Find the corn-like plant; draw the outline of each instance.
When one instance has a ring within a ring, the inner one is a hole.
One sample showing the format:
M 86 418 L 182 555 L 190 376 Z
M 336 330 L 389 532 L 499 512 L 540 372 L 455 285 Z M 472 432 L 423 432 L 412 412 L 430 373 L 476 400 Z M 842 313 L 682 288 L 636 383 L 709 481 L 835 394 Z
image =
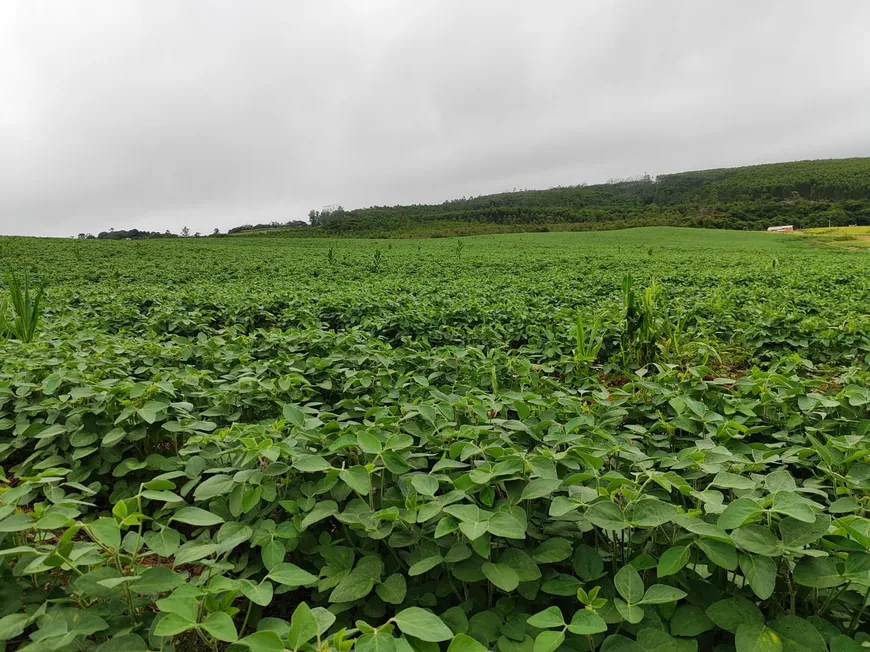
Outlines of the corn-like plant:
M 8 329 L 8 301 L 3 297 L 0 301 L 0 339 L 4 339 L 7 335 Z
M 575 338 L 576 344 L 574 352 L 574 359 L 577 364 L 589 364 L 596 361 L 603 342 L 605 331 L 602 327 L 602 321 L 600 315 L 595 317 L 591 324 L 587 327 L 583 317 L 582 313 L 578 313 L 575 323 Z
M 25 273 L 22 281 L 14 273 L 10 273 L 8 279 L 10 295 L 15 317 L 8 323 L 7 328 L 11 335 L 23 342 L 30 342 L 34 339 L 42 311 L 42 299 L 44 291 L 44 284 L 32 284 L 29 275 Z
M 625 320 L 622 337 L 622 353 L 624 362 L 643 366 L 655 362 L 659 357 L 659 345 L 665 334 L 665 325 L 668 316 L 659 305 L 661 287 L 655 280 L 639 295 L 633 287 L 633 279 L 630 275 L 623 278 L 622 285 L 623 298 L 625 309 Z

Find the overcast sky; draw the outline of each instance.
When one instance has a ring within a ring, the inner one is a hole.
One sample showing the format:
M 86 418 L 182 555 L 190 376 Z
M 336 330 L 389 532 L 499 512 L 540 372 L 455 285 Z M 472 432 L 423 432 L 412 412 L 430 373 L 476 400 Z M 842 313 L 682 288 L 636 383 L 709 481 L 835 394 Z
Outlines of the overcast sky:
M 66 236 L 115 228 L 209 232 L 245 223 L 305 218 L 309 209 L 337 203 L 346 208 L 428 202 L 513 189 L 600 182 L 612 177 L 788 160 L 870 155 L 870 3 L 866 0 L 637 1 L 375 0 L 334 1 L 96 0 L 90 2 L 3 0 L 0 4 L 0 233 Z

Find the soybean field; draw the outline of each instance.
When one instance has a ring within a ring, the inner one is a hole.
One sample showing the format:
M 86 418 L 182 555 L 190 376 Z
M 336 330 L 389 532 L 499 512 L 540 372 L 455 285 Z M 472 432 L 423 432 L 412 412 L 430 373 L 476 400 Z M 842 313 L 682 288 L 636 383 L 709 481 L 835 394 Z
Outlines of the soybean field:
M 693 652 L 852 652 L 870 647 L 870 258 L 866 252 L 826 246 L 812 239 L 752 232 L 639 227 L 631 230 L 392 240 L 214 237 L 131 241 L 0 238 L 0 647 L 21 651 L 482 652 Z

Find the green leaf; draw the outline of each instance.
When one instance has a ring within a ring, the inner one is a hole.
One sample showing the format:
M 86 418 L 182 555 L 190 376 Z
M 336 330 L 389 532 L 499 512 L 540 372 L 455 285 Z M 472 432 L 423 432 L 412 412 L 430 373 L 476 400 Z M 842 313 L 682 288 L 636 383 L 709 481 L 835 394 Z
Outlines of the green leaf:
M 840 574 L 833 559 L 805 556 L 798 561 L 793 570 L 793 577 L 798 584 L 814 588 L 831 588 L 843 584 L 845 580 Z
M 810 652 L 827 652 L 827 645 L 823 637 L 813 625 L 805 619 L 795 616 L 784 616 L 768 623 L 770 628 L 774 630 L 783 640 L 783 646 L 787 652 L 792 649 L 801 651 L 806 650 Z
M 447 652 L 488 652 L 486 648 L 473 638 L 465 634 L 457 634 L 453 639 L 447 649 Z
M 346 469 L 342 469 L 339 473 L 339 478 L 360 495 L 367 497 L 371 490 L 370 475 L 365 467 L 357 465 Z
M 630 565 L 624 565 L 616 574 L 614 578 L 614 584 L 618 592 L 625 600 L 628 604 L 632 605 L 640 603 L 643 598 L 644 592 L 644 587 L 642 579 L 635 568 Z
M 598 614 L 593 611 L 585 609 L 581 609 L 574 614 L 568 627 L 568 629 L 571 633 L 584 636 L 588 636 L 607 631 L 607 624 Z
M 624 514 L 621 508 L 611 501 L 600 501 L 590 506 L 585 513 L 586 518 L 594 525 L 605 530 L 620 531 L 628 527 Z
M 501 555 L 498 561 L 499 565 L 506 565 L 512 568 L 516 573 L 520 582 L 529 582 L 541 578 L 542 574 L 538 567 L 524 551 L 517 548 L 507 548 Z
M 545 540 L 539 545 L 532 556 L 533 560 L 538 563 L 556 563 L 564 560 L 571 556 L 573 549 L 572 544 L 566 539 L 558 537 L 554 537 Z
M 486 524 L 486 530 L 495 536 L 513 539 L 525 539 L 526 535 L 526 530 L 522 523 L 514 516 L 505 512 L 496 512 L 489 520 Z
M 763 600 L 765 600 L 771 596 L 775 587 L 776 575 L 776 565 L 774 561 L 769 558 L 758 555 L 752 555 L 742 554 L 739 563 L 742 572 L 756 596 Z
M 506 564 L 495 564 L 488 562 L 484 562 L 481 566 L 481 570 L 487 579 L 494 585 L 500 589 L 507 592 L 513 591 L 519 584 L 519 578 L 515 570 Z
M 272 583 L 264 579 L 259 583 L 255 583 L 249 580 L 241 580 L 240 584 L 240 588 L 244 596 L 254 603 L 261 606 L 268 606 L 271 602 L 273 598 L 274 590 Z
M 261 556 L 264 567 L 268 570 L 274 567 L 285 559 L 286 555 L 286 547 L 281 541 L 274 539 L 262 545 L 261 552 Z
M 375 586 L 375 580 L 368 576 L 360 573 L 352 572 L 343 578 L 329 596 L 329 603 L 335 603 L 352 602 L 368 595 Z
M 183 523 L 200 527 L 216 525 L 224 522 L 224 519 L 206 510 L 195 507 L 185 507 L 172 514 L 171 519 Z
M 164 566 L 154 566 L 144 571 L 141 575 L 138 580 L 131 584 L 131 589 L 137 593 L 144 595 L 151 595 L 171 591 L 185 583 L 185 577 Z
M 533 652 L 555 652 L 561 645 L 564 642 L 565 636 L 562 631 L 543 631 L 538 634 L 534 641 Z
M 22 634 L 30 622 L 30 616 L 22 613 L 13 613 L 0 618 L 0 641 L 7 641 L 16 638 Z
M 648 588 L 642 597 L 640 604 L 665 604 L 677 601 L 687 596 L 685 592 L 677 588 L 661 584 L 656 584 Z
M 95 540 L 104 546 L 114 550 L 120 549 L 121 543 L 120 529 L 114 518 L 100 518 L 87 525 L 88 530 Z
M 678 639 L 673 637 L 661 630 L 646 628 L 640 630 L 637 635 L 637 643 L 646 652 L 697 652 L 698 644 L 696 640 Z
M 745 497 L 736 500 L 729 504 L 719 516 L 717 523 L 719 527 L 728 530 L 740 527 L 751 522 L 760 516 L 764 511 L 756 501 Z
M 180 616 L 174 613 L 167 613 L 157 623 L 154 628 L 154 635 L 163 637 L 172 636 L 197 627 L 195 623 Z
M 643 499 L 635 503 L 630 516 L 630 520 L 634 526 L 638 526 L 650 528 L 658 527 L 671 521 L 676 513 L 676 508 L 672 505 L 661 501 L 657 499 Z
M 285 652 L 285 647 L 280 637 L 273 631 L 266 630 L 256 632 L 238 641 L 238 643 L 247 647 L 253 652 Z
M 848 636 L 842 635 L 836 635 L 830 641 L 830 652 L 866 652 L 867 649 Z
M 333 501 L 319 501 L 314 507 L 303 519 L 299 529 L 303 531 L 311 525 L 336 514 L 338 510 L 337 502 Z
M 749 478 L 728 472 L 719 472 L 714 478 L 710 485 L 722 488 L 742 490 L 750 490 L 755 488 L 756 483 Z
M 411 477 L 411 484 L 418 493 L 425 496 L 434 496 L 438 490 L 439 486 L 439 483 L 437 479 L 429 475 L 421 474 L 416 474 Z
M 629 604 L 619 598 L 614 598 L 614 605 L 623 619 L 632 624 L 636 624 L 642 621 L 645 616 L 645 612 L 642 607 L 636 604 Z
M 564 619 L 560 609 L 556 606 L 552 606 L 527 618 L 527 623 L 532 626 L 542 629 L 561 627 L 565 625 Z
M 753 624 L 742 624 L 738 626 L 735 638 L 736 652 L 783 652 L 783 647 L 782 640 L 776 632 L 762 624 L 757 623 Z
M 407 584 L 404 576 L 399 573 L 392 574 L 382 583 L 376 586 L 376 594 L 385 602 L 391 604 L 400 604 L 404 601 L 407 591 Z
M 644 649 L 634 641 L 621 635 L 613 634 L 606 638 L 599 649 L 599 652 L 644 652 Z
M 180 534 L 177 530 L 169 527 L 165 527 L 161 530 L 156 532 L 147 532 L 143 537 L 148 548 L 161 557 L 171 557 L 179 548 L 181 539 Z
M 713 539 L 699 538 L 695 543 L 699 549 L 703 551 L 711 563 L 728 570 L 735 570 L 738 565 L 738 556 L 734 545 Z
M 768 557 L 779 555 L 778 541 L 768 528 L 757 525 L 747 525 L 734 530 L 731 534 L 732 541 L 739 547 L 749 552 Z
M 225 612 L 213 612 L 207 616 L 199 626 L 215 639 L 226 642 L 235 642 L 238 638 L 238 634 L 234 623 L 231 617 Z
M 795 493 L 789 492 L 781 491 L 775 494 L 771 510 L 775 512 L 789 516 L 799 521 L 807 523 L 813 523 L 816 518 L 816 513 L 805 500 Z
M 236 484 L 231 476 L 223 474 L 218 474 L 210 477 L 197 487 L 194 492 L 194 499 L 199 502 L 206 501 L 217 496 L 224 495 L 230 493 Z
M 602 558 L 597 549 L 581 543 L 577 548 L 572 559 L 572 564 L 573 568 L 583 581 L 593 581 L 601 577 L 604 573 L 604 566 Z
M 304 644 L 313 639 L 318 635 L 319 629 L 318 623 L 311 610 L 305 602 L 301 602 L 294 611 L 291 618 L 291 625 L 288 633 L 286 637 L 288 644 L 291 649 L 300 649 Z
M 281 563 L 273 567 L 269 572 L 267 577 L 283 585 L 295 587 L 307 585 L 316 582 L 318 578 L 314 575 L 291 563 Z
M 562 483 L 559 479 L 536 478 L 530 481 L 524 488 L 520 497 L 521 500 L 531 500 L 547 496 L 560 487 Z
M 301 454 L 294 457 L 292 461 L 292 467 L 297 470 L 302 472 L 311 473 L 326 471 L 330 470 L 332 467 L 324 458 L 318 455 L 308 454 Z
M 674 574 L 683 568 L 688 562 L 690 558 L 690 550 L 688 546 L 676 546 L 670 548 L 663 553 L 660 558 L 657 567 L 657 576 L 660 578 Z
M 764 619 L 762 612 L 752 601 L 742 597 L 733 597 L 716 602 L 706 609 L 706 615 L 719 627 L 736 635 L 739 625 L 747 625 L 756 626 L 763 625 Z
M 425 573 L 441 564 L 445 560 L 439 555 L 434 555 L 420 560 L 411 565 L 408 571 L 409 576 L 414 577 Z
M 713 622 L 709 619 L 701 608 L 693 605 L 681 605 L 676 608 L 670 620 L 670 631 L 671 635 L 676 636 L 695 637 L 713 628 L 714 626 Z
M 305 415 L 296 405 L 288 403 L 284 405 L 282 412 L 285 419 L 292 424 L 299 427 L 305 426 Z
M 440 618 L 434 614 L 418 607 L 410 607 L 396 614 L 393 620 L 403 633 L 420 639 L 427 642 L 438 642 L 451 639 L 453 634 Z

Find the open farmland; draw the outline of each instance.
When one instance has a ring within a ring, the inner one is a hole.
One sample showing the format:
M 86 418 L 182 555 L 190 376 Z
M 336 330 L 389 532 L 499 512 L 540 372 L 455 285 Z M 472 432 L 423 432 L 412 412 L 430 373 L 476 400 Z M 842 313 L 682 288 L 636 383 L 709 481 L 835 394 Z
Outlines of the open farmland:
M 0 597 L 0 636 L 9 650 L 199 650 L 417 652 L 675 651 L 850 652 L 870 640 L 870 521 L 866 517 L 870 484 L 870 259 L 866 253 L 808 246 L 804 238 L 746 232 L 650 228 L 633 230 L 392 241 L 258 238 L 208 238 L 140 241 L 0 239 L 0 265 L 48 282 L 34 341 L 0 340 Z

